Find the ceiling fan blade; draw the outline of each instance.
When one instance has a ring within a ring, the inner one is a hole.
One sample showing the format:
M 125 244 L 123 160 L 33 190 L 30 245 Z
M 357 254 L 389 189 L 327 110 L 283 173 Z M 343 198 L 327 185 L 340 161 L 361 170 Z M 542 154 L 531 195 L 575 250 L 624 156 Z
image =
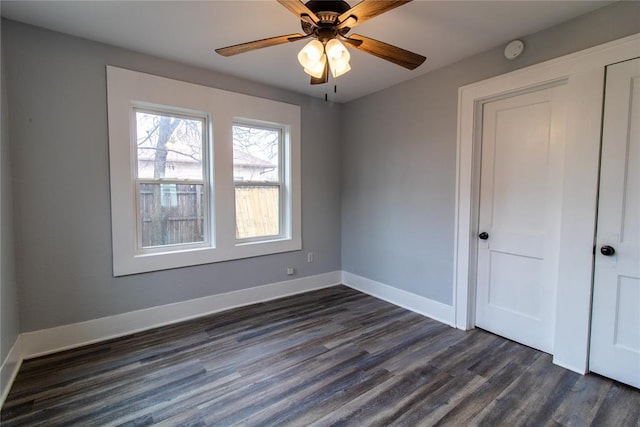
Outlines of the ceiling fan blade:
M 341 37 L 348 45 L 365 52 L 394 63 L 411 70 L 415 69 L 425 61 L 426 57 L 398 47 L 353 33 L 350 37 Z
M 230 56 L 254 50 L 300 40 L 300 39 L 308 37 L 304 35 L 296 33 L 297 34 L 292 34 L 268 38 L 240 44 L 216 49 L 215 51 L 222 56 Z
M 278 0 L 278 2 L 294 14 L 299 18 L 317 26 L 319 19 L 302 1 L 298 0 Z
M 388 0 L 383 1 L 377 0 L 364 0 L 339 16 L 338 21 L 338 29 L 345 27 L 351 28 L 379 15 L 407 3 L 412 0 Z M 349 20 L 350 17 L 355 17 L 355 20 Z
M 327 83 L 328 82 L 329 74 L 329 65 L 328 61 L 325 63 L 325 67 L 322 76 L 318 78 L 312 76 L 311 79 L 310 84 L 314 85 Z

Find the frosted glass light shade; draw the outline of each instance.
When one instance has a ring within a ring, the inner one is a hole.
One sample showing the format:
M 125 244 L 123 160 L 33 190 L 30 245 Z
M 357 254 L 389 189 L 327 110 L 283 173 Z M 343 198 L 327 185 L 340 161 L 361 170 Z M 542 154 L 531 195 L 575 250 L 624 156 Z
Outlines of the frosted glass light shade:
M 344 45 L 337 39 L 332 39 L 327 42 L 325 50 L 326 50 L 326 53 L 330 60 L 333 59 L 339 60 L 338 59 L 344 60 L 348 62 L 350 58 L 350 54 Z
M 318 62 L 312 64 L 311 63 L 309 68 L 304 68 L 305 73 L 313 77 L 318 78 L 322 77 L 325 67 L 327 60 L 326 55 L 323 54 Z
M 305 72 L 310 75 L 317 78 L 322 77 L 327 59 L 324 53 L 324 46 L 319 40 L 311 40 L 298 54 L 298 61 L 303 67 Z
M 298 54 L 298 61 L 303 67 L 306 73 L 316 78 L 322 77 L 328 60 L 329 66 L 334 79 L 348 72 L 351 68 L 349 64 L 350 54 L 344 45 L 338 39 L 332 39 L 327 42 L 325 47 L 319 40 L 311 40 Z
M 327 42 L 325 49 L 332 75 L 336 78 L 348 72 L 351 68 L 349 64 L 350 54 L 344 45 L 338 39 L 333 39 Z
M 350 64 L 347 62 L 343 62 L 333 61 L 335 62 L 330 62 L 330 69 L 333 76 L 335 78 L 339 77 L 344 74 L 351 70 Z

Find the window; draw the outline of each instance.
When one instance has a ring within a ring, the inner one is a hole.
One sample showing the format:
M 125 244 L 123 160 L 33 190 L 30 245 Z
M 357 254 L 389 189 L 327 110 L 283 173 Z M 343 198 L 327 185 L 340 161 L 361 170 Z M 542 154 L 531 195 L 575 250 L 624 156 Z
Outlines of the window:
M 300 110 L 298 106 L 267 100 L 108 66 L 107 78 L 113 257 L 114 276 L 117 276 L 250 257 L 301 249 L 300 152 Z
M 197 244 L 206 243 L 208 239 L 209 208 L 208 203 L 208 186 L 205 180 L 207 163 L 203 163 L 206 145 L 206 117 L 186 116 L 168 112 L 150 111 L 135 109 L 136 154 L 137 238 L 137 249 L 142 252 L 146 250 L 174 245 Z
M 236 240 L 258 240 L 280 236 L 282 232 L 282 197 L 285 188 L 282 175 L 282 166 L 280 162 L 282 148 L 282 129 L 243 124 L 234 124 L 233 129 L 233 151 L 236 218 Z

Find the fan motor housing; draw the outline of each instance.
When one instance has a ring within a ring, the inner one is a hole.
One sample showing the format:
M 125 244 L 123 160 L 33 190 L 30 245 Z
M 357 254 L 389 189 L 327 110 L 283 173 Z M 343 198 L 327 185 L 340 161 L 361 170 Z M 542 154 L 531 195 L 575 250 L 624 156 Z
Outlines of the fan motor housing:
M 301 20 L 301 27 L 305 34 L 315 34 L 315 37 L 323 41 L 335 38 L 337 34 L 346 35 L 351 28 L 345 27 L 339 30 L 334 28 L 340 15 L 351 8 L 347 2 L 342 0 L 309 0 L 305 5 L 319 18 L 318 28 L 308 22 Z
M 338 16 L 343 13 L 347 11 L 351 8 L 349 4 L 345 1 L 341 0 L 309 0 L 306 4 L 305 2 L 306 7 L 317 15 L 324 11 L 330 12 L 337 13 Z

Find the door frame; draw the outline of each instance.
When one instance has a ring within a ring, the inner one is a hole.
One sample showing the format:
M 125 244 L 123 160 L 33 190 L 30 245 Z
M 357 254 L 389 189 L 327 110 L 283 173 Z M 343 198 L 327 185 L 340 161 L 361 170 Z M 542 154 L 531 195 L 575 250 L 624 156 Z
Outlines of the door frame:
M 492 109 L 491 104 L 495 102 L 514 102 L 508 100 L 515 100 L 517 107 L 513 107 L 515 110 L 524 106 L 530 107 L 540 103 L 540 100 L 524 102 L 520 97 L 525 96 L 536 96 L 536 93 L 561 88 L 566 91 L 567 79 L 560 79 L 530 87 L 482 100 L 481 105 L 478 109 L 476 119 L 479 126 L 476 126 L 477 133 L 475 136 L 480 143 L 478 143 L 477 170 L 478 174 L 473 182 L 474 186 L 473 190 L 477 192 L 477 204 L 474 206 L 477 210 L 472 213 L 477 216 L 473 218 L 472 224 L 476 224 L 478 228 L 474 228 L 478 232 L 472 231 L 474 238 L 480 231 L 488 231 L 491 236 L 489 240 L 488 246 L 484 246 L 485 256 L 491 257 L 494 252 L 493 233 L 501 229 L 503 232 L 507 230 L 500 227 L 500 224 L 494 224 L 492 218 L 485 218 L 484 224 L 481 228 L 481 223 L 482 216 L 481 209 L 483 205 L 481 185 L 483 181 L 482 174 L 486 177 L 493 175 L 495 180 L 496 175 L 495 164 L 494 168 L 489 170 L 489 175 L 483 169 L 483 152 L 485 148 L 482 143 L 483 139 L 486 135 L 483 128 L 483 123 L 490 123 L 496 121 L 498 116 L 488 119 L 483 117 L 483 113 L 487 108 Z M 536 339 L 528 340 L 527 337 L 531 337 L 528 332 L 522 333 L 514 327 L 517 322 L 514 318 L 512 326 L 501 325 L 500 322 L 494 322 L 492 327 L 486 322 L 481 322 L 485 325 L 480 327 L 487 327 L 489 331 L 502 336 L 501 330 L 506 338 L 509 334 L 513 334 L 511 339 L 516 341 L 523 342 L 528 341 L 530 346 L 547 351 L 552 351 L 551 347 L 553 343 L 554 336 L 556 296 L 557 292 L 556 285 L 556 280 L 549 284 L 552 289 L 547 290 L 554 295 L 549 299 L 548 306 L 538 320 L 540 328 L 530 325 L 531 329 L 545 330 L 544 334 L 545 338 L 539 335 L 540 341 Z M 554 153 L 557 167 L 553 169 L 559 176 L 555 177 L 561 179 L 563 172 L 564 144 L 558 144 L 562 140 L 564 143 L 564 136 L 559 137 L 550 135 L 551 146 L 544 148 L 548 150 L 547 155 L 550 156 Z M 477 263 L 475 273 L 473 278 L 476 285 L 471 291 L 476 296 L 470 299 L 471 305 L 470 309 L 474 322 L 474 326 L 479 320 L 479 315 L 477 311 L 480 307 L 484 307 L 488 314 L 492 310 L 483 303 L 479 303 L 478 294 L 478 288 L 482 287 L 476 280 L 480 279 L 477 273 L 482 264 Z M 538 260 L 541 269 L 540 272 L 547 271 L 552 275 L 557 274 L 557 269 L 548 267 L 550 261 L 552 265 L 557 259 L 556 255 L 549 259 L 547 252 L 543 256 L 540 252 L 539 256 L 543 257 Z M 553 228 L 559 226 L 560 219 L 559 210 L 560 206 L 555 203 L 552 209 L 555 213 L 554 218 L 556 220 L 551 223 L 544 221 L 545 231 L 544 236 Z M 473 245 L 473 254 L 472 261 L 480 260 L 483 246 L 477 238 L 470 239 Z M 549 239 L 545 237 L 541 237 L 541 243 L 544 248 L 552 250 L 552 253 L 557 253 L 559 249 L 559 244 L 554 242 L 553 238 Z M 553 112 L 557 104 L 554 103 L 549 112 L 551 120 L 556 120 L 563 123 L 565 115 L 562 114 L 564 108 L 560 105 L 560 112 Z M 553 95 L 549 94 L 544 96 L 545 102 L 551 103 L 558 100 L 563 105 L 565 96 L 555 91 Z M 559 192 L 554 194 L 555 197 L 562 195 L 562 188 L 557 187 L 554 179 L 553 192 Z M 549 176 L 543 175 L 545 183 L 544 191 L 546 192 L 550 189 L 546 186 Z M 557 134 L 557 129 L 549 122 L 550 129 L 553 129 L 552 134 Z M 515 313 L 517 312 L 503 308 L 497 312 L 503 311 Z M 494 140 L 494 150 L 498 150 L 497 144 Z M 494 205 L 488 212 L 493 212 L 496 206 Z M 540 214 L 548 214 L 548 211 L 541 211 Z M 483 279 L 492 282 L 488 276 Z M 527 321 L 523 319 L 522 328 Z M 484 268 L 491 269 L 485 263 Z M 504 111 L 501 106 L 497 111 Z M 534 317 L 530 314 L 523 317 Z M 491 287 L 486 281 L 484 285 Z M 545 306 L 547 302 L 540 302 Z M 485 286 L 484 291 L 489 291 Z M 564 135 L 565 131 L 559 134 Z M 492 225 L 488 226 L 487 221 Z M 527 256 L 519 253 L 520 256 Z M 493 198 L 493 193 L 489 198 Z M 495 312 L 495 316 L 500 316 Z M 485 269 L 484 274 L 488 273 Z M 533 256 L 530 252 L 529 256 Z M 522 234 L 527 234 L 528 231 Z M 497 121 L 495 125 L 497 128 Z
M 556 315 L 553 363 L 580 373 L 588 372 L 588 358 L 594 246 L 596 217 L 599 155 L 605 66 L 640 56 L 640 33 L 459 88 L 458 101 L 457 167 L 456 176 L 453 302 L 456 328 L 467 330 L 475 327 L 475 301 L 479 194 L 481 123 L 482 105 L 488 101 L 555 84 L 568 84 L 567 117 L 559 265 L 556 303 Z

